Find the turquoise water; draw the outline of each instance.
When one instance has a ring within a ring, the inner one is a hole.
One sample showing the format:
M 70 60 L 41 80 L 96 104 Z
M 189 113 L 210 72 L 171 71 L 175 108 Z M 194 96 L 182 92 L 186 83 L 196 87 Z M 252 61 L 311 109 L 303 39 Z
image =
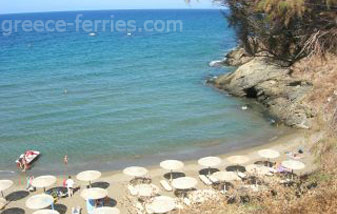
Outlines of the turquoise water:
M 204 84 L 206 78 L 211 75 L 218 75 L 225 70 L 208 67 L 209 61 L 222 58 L 225 52 L 236 46 L 236 40 L 234 32 L 228 28 L 222 12 L 214 10 L 166 10 L 164 11 L 106 11 L 84 12 L 85 17 L 94 19 L 108 17 L 112 14 L 121 19 L 134 19 L 141 23 L 146 19 L 179 19 L 183 21 L 183 32 L 138 32 L 128 36 L 123 32 L 98 32 L 96 37 L 90 37 L 86 32 L 75 32 L 73 28 L 63 33 L 28 33 L 18 32 L 8 37 L 0 36 L 0 152 L 0 169 L 11 170 L 15 169 L 14 161 L 25 149 L 35 149 L 41 151 L 43 155 L 34 167 L 34 170 L 48 171 L 50 166 L 54 172 L 62 165 L 65 153 L 69 156 L 71 167 L 75 170 L 90 166 L 102 169 L 117 167 L 116 163 L 121 162 L 140 165 L 142 160 L 157 154 L 164 154 L 182 159 L 199 155 L 202 149 L 217 145 L 216 153 L 223 153 L 235 148 L 248 146 L 262 142 L 243 141 L 248 138 L 254 139 L 263 136 L 272 136 L 277 132 L 261 114 L 252 110 L 242 111 L 240 107 L 244 102 L 221 93 Z M 74 19 L 76 12 L 58 13 L 27 14 L 0 16 L 0 19 Z

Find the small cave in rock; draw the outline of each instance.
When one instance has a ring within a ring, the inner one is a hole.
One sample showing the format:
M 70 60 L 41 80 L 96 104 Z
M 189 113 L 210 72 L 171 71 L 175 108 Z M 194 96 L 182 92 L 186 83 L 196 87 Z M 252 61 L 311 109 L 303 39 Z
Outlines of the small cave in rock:
M 300 86 L 301 86 L 302 82 L 300 81 L 295 81 L 288 84 L 288 85 L 293 87 Z
M 257 98 L 258 91 L 257 91 L 255 87 L 252 87 L 248 88 L 244 90 L 246 94 L 246 97 L 249 98 Z

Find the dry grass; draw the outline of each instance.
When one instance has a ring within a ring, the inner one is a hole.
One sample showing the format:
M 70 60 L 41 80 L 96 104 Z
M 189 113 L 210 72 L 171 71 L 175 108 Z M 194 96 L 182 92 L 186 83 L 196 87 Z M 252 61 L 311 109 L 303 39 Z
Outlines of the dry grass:
M 304 79 L 313 84 L 313 90 L 311 94 L 307 98 L 306 102 L 311 106 L 312 106 L 323 121 L 323 123 L 328 124 L 336 130 L 337 128 L 337 56 L 329 54 L 327 54 L 322 58 L 315 56 L 308 58 L 306 58 L 293 65 L 293 76 Z M 321 126 L 323 124 L 319 123 L 317 124 Z
M 337 147 L 336 138 L 331 137 L 317 144 L 314 149 L 319 154 L 317 159 L 320 163 L 321 168 L 316 172 L 306 178 L 304 182 L 299 182 L 298 184 L 291 187 L 285 187 L 276 183 L 272 184 L 273 191 L 269 191 L 253 195 L 250 195 L 251 201 L 245 204 L 238 202 L 229 205 L 225 200 L 221 203 L 217 202 L 210 202 L 189 208 L 177 213 L 186 214 L 239 214 L 243 213 L 254 214 L 317 214 L 321 213 L 328 214 L 333 214 L 337 213 L 337 168 L 335 167 L 337 164 L 337 156 L 336 158 Z M 317 187 L 309 187 L 314 184 L 317 184 Z

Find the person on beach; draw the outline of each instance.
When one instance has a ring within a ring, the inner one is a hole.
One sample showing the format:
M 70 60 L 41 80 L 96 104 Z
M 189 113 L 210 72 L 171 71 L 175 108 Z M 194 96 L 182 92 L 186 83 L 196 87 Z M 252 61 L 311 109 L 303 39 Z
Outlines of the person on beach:
M 72 197 L 73 196 L 74 184 L 75 184 L 74 179 L 73 181 L 70 175 L 66 181 L 66 185 L 68 193 L 68 197 Z
M 34 176 L 29 176 L 28 175 L 27 180 L 26 190 L 30 192 L 34 192 L 35 191 L 35 187 L 32 186 L 32 181 L 34 180 Z

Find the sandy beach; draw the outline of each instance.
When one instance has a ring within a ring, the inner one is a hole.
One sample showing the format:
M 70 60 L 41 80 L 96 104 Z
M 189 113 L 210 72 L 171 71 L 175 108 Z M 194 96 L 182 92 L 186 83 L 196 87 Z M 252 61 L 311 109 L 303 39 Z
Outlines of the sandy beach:
M 304 150 L 304 157 L 300 160 L 306 164 L 306 169 L 300 172 L 300 174 L 312 172 L 315 168 L 313 160 L 314 158 L 310 151 L 311 146 L 320 138 L 320 133 L 311 134 L 305 131 L 296 131 L 273 140 L 270 142 L 264 145 L 230 153 L 219 156 L 223 159 L 232 155 L 243 155 L 248 156 L 250 160 L 248 164 L 261 160 L 257 153 L 258 150 L 266 148 L 271 148 L 279 151 L 282 155 L 275 161 L 281 161 L 287 159 L 285 152 L 295 152 L 299 149 Z M 112 171 L 110 172 L 104 172 L 99 180 L 94 183 L 95 184 L 107 188 L 112 204 L 116 203 L 116 207 L 120 209 L 122 213 L 134 213 L 130 199 L 131 197 L 128 191 L 127 186 L 131 178 L 125 175 L 120 171 Z M 15 213 L 17 214 L 22 213 L 30 214 L 34 212 L 25 207 L 25 202 L 30 196 L 44 192 L 41 188 L 27 196 L 24 191 L 26 183 L 22 181 L 26 178 L 21 177 L 15 179 L 15 183 L 13 187 L 6 191 L 4 195 L 15 196 L 12 197 L 20 200 L 9 202 L 2 214 Z M 82 188 L 71 198 L 64 198 L 58 201 L 55 207 L 61 213 L 71 213 L 71 208 L 79 206 L 83 209 L 82 213 L 87 214 L 85 201 L 80 196 L 80 192 L 85 189 L 86 184 L 75 180 Z M 153 165 L 147 167 L 153 184 L 154 184 L 161 188 L 160 195 L 174 196 L 172 192 L 171 193 L 164 191 L 161 187 L 159 182 L 163 179 L 163 175 L 168 172 L 159 167 L 159 164 L 153 163 Z M 185 161 L 185 167 L 180 171 L 187 176 L 198 178 L 198 172 L 203 168 L 197 165 L 197 160 Z M 55 186 L 62 186 L 64 176 L 59 177 Z M 202 189 L 210 188 L 205 185 L 198 179 L 199 182 L 197 188 Z M 231 164 L 225 162 L 219 169 L 223 170 Z M 21 195 L 27 197 L 18 197 Z

